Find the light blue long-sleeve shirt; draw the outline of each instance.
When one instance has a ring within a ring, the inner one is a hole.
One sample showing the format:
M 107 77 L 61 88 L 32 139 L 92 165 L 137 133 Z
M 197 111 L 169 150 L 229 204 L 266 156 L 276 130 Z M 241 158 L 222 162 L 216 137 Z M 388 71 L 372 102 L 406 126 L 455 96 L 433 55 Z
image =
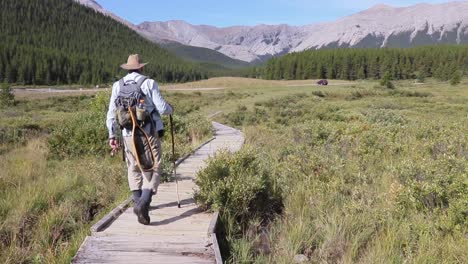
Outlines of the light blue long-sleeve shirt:
M 160 115 L 170 115 L 173 111 L 172 107 L 166 102 L 160 92 L 157 82 L 151 79 L 146 79 L 141 86 L 142 93 L 146 95 L 145 106 L 148 113 L 150 113 L 155 109 L 160 113 L 157 115 L 152 115 L 156 131 L 162 130 L 164 126 L 162 121 Z M 115 101 L 120 90 L 119 80 L 113 84 L 111 97 L 110 100 L 106 123 L 109 133 L 109 138 L 115 138 L 119 127 L 116 117 L 116 108 Z M 133 81 L 137 82 L 143 75 L 135 72 L 127 75 L 123 78 L 124 82 L 128 82 Z M 123 129 L 122 132 L 125 137 L 131 136 L 131 130 Z M 145 126 L 145 132 L 150 133 L 151 126 Z

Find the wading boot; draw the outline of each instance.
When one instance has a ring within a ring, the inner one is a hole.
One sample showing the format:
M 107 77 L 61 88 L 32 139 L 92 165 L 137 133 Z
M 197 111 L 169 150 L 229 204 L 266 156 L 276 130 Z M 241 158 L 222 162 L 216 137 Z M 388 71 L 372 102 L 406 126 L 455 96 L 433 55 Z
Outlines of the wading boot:
M 138 218 L 138 222 L 144 225 L 150 225 L 149 208 L 151 202 L 152 190 L 143 189 L 141 197 L 140 200 L 136 207 L 136 213 Z
M 134 204 L 133 211 L 136 214 L 134 215 L 138 215 L 138 213 L 137 206 L 139 202 L 142 195 L 142 191 L 140 190 L 134 190 L 136 191 L 132 191 L 132 199 Z

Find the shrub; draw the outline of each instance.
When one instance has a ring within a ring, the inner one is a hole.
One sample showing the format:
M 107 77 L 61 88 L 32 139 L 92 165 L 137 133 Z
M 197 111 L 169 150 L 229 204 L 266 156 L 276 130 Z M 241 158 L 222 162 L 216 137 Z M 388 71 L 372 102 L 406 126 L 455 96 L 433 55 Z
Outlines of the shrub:
M 98 114 L 94 112 L 79 112 L 61 126 L 54 128 L 49 138 L 48 143 L 52 157 L 56 158 L 77 157 L 84 155 L 103 155 L 108 151 L 108 146 L 106 143 L 108 136 L 107 130 L 105 128 L 105 114 Z
M 395 87 L 393 83 L 391 81 L 391 77 L 389 72 L 386 72 L 382 79 L 381 78 L 380 85 L 382 86 L 389 89 L 395 89 Z
M 328 95 L 322 91 L 313 91 L 312 94 L 316 96 L 322 98 L 324 98 Z
M 408 122 L 407 118 L 399 113 L 398 111 L 394 111 L 390 110 L 386 109 L 388 110 L 381 110 L 367 111 L 363 113 L 367 118 L 369 122 L 381 125 L 404 125 L 408 123 Z
M 270 176 L 270 171 L 262 165 L 256 153 L 253 149 L 247 147 L 237 153 L 221 152 L 209 160 L 207 167 L 198 173 L 196 182 L 199 188 L 195 196 L 197 202 L 208 208 L 221 211 L 235 217 L 242 225 L 247 224 L 248 220 L 258 216 L 265 219 L 281 210 L 282 206 L 282 202 L 279 190 L 276 190 Z
M 461 82 L 461 78 L 462 78 L 460 73 L 459 71 L 455 71 L 452 75 L 451 79 L 450 80 L 450 84 L 453 86 L 457 85 Z
M 426 75 L 424 71 L 420 71 L 416 73 L 416 81 L 419 83 L 424 83 L 425 81 L 425 79 Z
M 14 99 L 14 95 L 10 86 L 6 83 L 5 83 L 1 85 L 0 94 L 0 108 L 2 108 L 14 105 L 15 101 Z
M 374 96 L 375 94 L 374 92 L 367 90 L 355 90 L 357 91 L 352 91 L 350 95 L 345 98 L 347 100 L 356 100 L 361 99 L 368 96 Z
M 407 97 L 420 97 L 422 98 L 429 97 L 433 96 L 433 94 L 428 92 L 408 91 L 390 91 L 389 94 L 392 95 L 397 95 Z
M 84 155 L 104 155 L 109 151 L 107 143 L 108 135 L 105 125 L 106 115 L 110 94 L 109 92 L 102 92 L 97 94 L 95 98 L 90 102 L 85 102 L 90 110 L 78 112 L 59 126 L 53 128 L 48 141 L 51 157 L 55 158 L 78 157 Z M 71 100 L 66 98 L 58 98 L 55 100 Z M 79 100 L 87 98 L 84 97 Z

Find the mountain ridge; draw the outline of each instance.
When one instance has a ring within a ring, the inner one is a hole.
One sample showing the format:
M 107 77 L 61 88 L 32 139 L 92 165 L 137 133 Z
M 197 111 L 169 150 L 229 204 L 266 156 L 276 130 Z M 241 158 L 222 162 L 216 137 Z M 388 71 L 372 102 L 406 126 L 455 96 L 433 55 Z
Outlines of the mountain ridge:
M 408 47 L 435 44 L 457 44 L 468 43 L 468 1 L 456 1 L 439 4 L 432 4 L 422 3 L 406 7 L 394 7 L 380 3 L 370 8 L 334 21 L 300 26 L 291 26 L 286 24 L 274 25 L 267 25 L 218 27 L 206 25 L 193 25 L 181 20 L 174 20 L 162 22 L 144 22 L 136 26 L 144 30 L 154 38 L 169 39 L 183 44 L 213 49 L 233 58 L 245 61 L 253 61 L 293 52 L 297 52 L 309 49 L 359 47 L 367 48 L 382 47 Z
M 223 67 L 229 69 L 236 69 L 246 67 L 252 65 L 248 62 L 236 59 L 214 50 L 203 47 L 198 47 L 184 44 L 172 39 L 157 36 L 134 24 L 118 16 L 102 7 L 96 0 L 73 0 L 102 14 L 108 16 L 125 25 L 139 34 L 173 53 L 182 58 L 189 61 L 212 64 L 218 64 Z
M 136 49 L 146 61 L 151 62 L 144 70 L 160 82 L 182 82 L 198 80 L 208 77 L 208 71 L 197 64 L 183 60 L 152 42 L 142 37 L 133 30 L 111 18 L 81 5 L 71 0 L 51 0 L 33 1 L 1 0 L 0 8 L 0 81 L 24 85 L 91 84 L 96 85 L 112 82 L 124 73 L 118 66 L 123 63 L 131 51 Z

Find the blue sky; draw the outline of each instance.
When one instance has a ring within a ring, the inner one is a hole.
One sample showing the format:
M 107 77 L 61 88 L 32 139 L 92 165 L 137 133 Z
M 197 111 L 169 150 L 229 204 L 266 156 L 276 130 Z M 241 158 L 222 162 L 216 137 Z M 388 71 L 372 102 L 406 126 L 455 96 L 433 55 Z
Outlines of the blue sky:
M 384 3 L 393 6 L 406 6 L 423 2 L 410 0 L 388 0 L 384 1 L 372 0 L 323 0 L 319 1 L 305 0 L 240 0 L 234 1 L 208 0 L 95 0 L 105 8 L 122 17 L 136 24 L 146 21 L 184 20 L 193 24 L 202 24 L 218 26 L 269 24 L 280 24 L 303 25 L 321 22 L 332 21 L 338 18 L 358 12 L 377 4 Z M 442 3 L 448 1 L 426 0 L 425 3 Z

